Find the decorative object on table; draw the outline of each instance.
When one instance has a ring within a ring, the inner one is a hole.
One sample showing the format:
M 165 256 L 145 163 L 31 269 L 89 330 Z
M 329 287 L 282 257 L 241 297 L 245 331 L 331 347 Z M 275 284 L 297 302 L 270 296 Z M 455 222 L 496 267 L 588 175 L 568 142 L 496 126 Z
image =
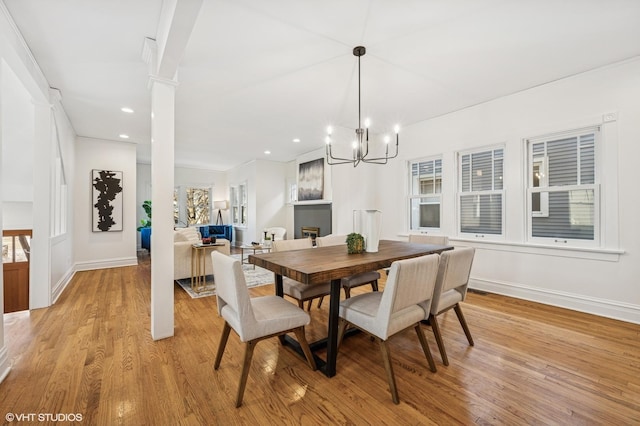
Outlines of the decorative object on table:
M 93 215 L 92 228 L 93 232 L 119 231 L 123 230 L 122 222 L 123 212 L 123 196 L 122 177 L 123 173 L 121 171 L 99 170 L 92 170 L 92 197 Z
M 365 245 L 365 241 L 363 236 L 358 233 L 351 233 L 347 235 L 346 241 L 347 245 L 347 250 L 348 254 L 359 254 L 364 252 Z
M 216 237 L 203 237 L 202 240 L 202 244 L 215 244 L 216 242 Z
M 398 153 L 399 139 L 399 125 L 394 127 L 396 141 L 394 154 L 389 155 L 389 144 L 391 141 L 389 135 L 382 135 L 382 142 L 385 152 L 383 157 L 378 149 L 372 150 L 372 157 L 369 157 L 369 134 L 370 120 L 366 117 L 363 129 L 361 118 L 360 67 L 360 58 L 366 54 L 366 48 L 362 46 L 358 46 L 353 49 L 353 55 L 358 58 L 358 126 L 356 129 L 356 139 L 352 144 L 352 158 L 334 156 L 332 149 L 333 142 L 332 137 L 333 130 L 331 126 L 327 127 L 326 147 L 326 157 L 328 165 L 345 164 L 351 164 L 355 167 L 361 162 L 365 163 L 380 164 L 386 164 L 388 160 L 397 157 Z
M 228 210 L 229 206 L 228 201 L 226 200 L 221 200 L 217 201 L 214 201 L 213 207 L 214 209 L 218 209 L 218 214 L 216 222 L 216 225 L 223 225 L 223 222 L 221 212 L 223 210 Z
M 298 201 L 323 200 L 324 171 L 324 158 L 319 159 L 299 164 L 298 179 Z
M 381 222 L 381 211 L 370 209 L 368 210 L 354 210 L 353 215 L 353 227 L 354 231 L 363 235 L 365 242 L 365 250 L 368 252 L 374 253 L 378 251 Z
M 251 264 L 243 264 L 242 268 L 247 286 L 249 288 L 272 284 L 274 283 L 274 274 L 272 272 L 260 267 L 255 266 Z M 216 286 L 215 285 L 214 275 L 209 274 L 205 276 L 204 288 L 203 286 L 198 293 L 191 288 L 191 278 L 178 279 L 174 281 L 192 298 L 201 298 L 215 295 Z M 240 259 L 240 254 L 235 254 L 230 256 L 236 259 Z

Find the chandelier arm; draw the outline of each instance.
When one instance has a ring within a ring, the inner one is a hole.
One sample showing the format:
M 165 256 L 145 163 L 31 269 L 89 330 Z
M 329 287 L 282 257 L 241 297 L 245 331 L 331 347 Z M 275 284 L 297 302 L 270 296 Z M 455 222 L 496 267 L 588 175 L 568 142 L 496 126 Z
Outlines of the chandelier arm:
M 326 148 L 327 158 L 327 162 L 329 165 L 333 165 L 350 163 L 354 163 L 354 160 L 352 159 L 343 158 L 339 157 L 334 157 L 332 154 L 331 149 L 331 145 L 327 144 Z

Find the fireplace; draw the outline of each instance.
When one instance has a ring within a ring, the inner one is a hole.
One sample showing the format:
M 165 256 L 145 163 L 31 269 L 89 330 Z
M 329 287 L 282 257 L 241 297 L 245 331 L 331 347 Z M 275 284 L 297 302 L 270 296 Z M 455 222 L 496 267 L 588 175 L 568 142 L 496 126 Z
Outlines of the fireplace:
M 304 238 L 309 236 L 313 239 L 318 236 L 325 236 L 332 233 L 332 218 L 331 203 L 319 203 L 315 204 L 299 204 L 294 206 L 294 238 Z
M 301 228 L 301 234 L 302 238 L 305 238 L 310 237 L 312 240 L 314 246 L 316 237 L 320 236 L 320 228 L 318 227 L 312 227 L 304 226 L 302 227 Z

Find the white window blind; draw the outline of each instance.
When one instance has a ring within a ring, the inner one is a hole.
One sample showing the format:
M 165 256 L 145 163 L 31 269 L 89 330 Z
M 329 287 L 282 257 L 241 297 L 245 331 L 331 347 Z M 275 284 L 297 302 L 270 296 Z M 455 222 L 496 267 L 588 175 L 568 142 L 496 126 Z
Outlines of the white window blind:
M 459 200 L 459 231 L 463 233 L 499 235 L 503 234 L 503 210 L 504 202 L 503 179 L 503 160 L 504 154 L 502 148 L 470 153 L 460 155 L 459 168 L 460 181 Z
M 599 202 L 599 187 L 596 182 L 596 164 L 595 147 L 599 129 L 594 128 L 566 134 L 560 137 L 550 136 L 528 141 L 529 147 L 529 185 L 528 189 L 530 200 L 529 228 L 530 238 L 550 239 L 556 242 L 567 243 L 571 241 L 597 241 Z

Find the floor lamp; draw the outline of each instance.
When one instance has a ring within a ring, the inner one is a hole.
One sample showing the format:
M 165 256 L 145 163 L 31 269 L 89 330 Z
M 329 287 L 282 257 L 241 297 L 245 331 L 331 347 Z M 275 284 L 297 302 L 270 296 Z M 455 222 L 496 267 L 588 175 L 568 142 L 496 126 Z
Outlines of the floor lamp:
M 223 210 L 227 210 L 228 208 L 228 203 L 225 199 L 220 201 L 214 201 L 214 209 L 218 209 L 218 214 L 217 218 L 216 225 L 223 225 L 223 222 L 221 212 Z

